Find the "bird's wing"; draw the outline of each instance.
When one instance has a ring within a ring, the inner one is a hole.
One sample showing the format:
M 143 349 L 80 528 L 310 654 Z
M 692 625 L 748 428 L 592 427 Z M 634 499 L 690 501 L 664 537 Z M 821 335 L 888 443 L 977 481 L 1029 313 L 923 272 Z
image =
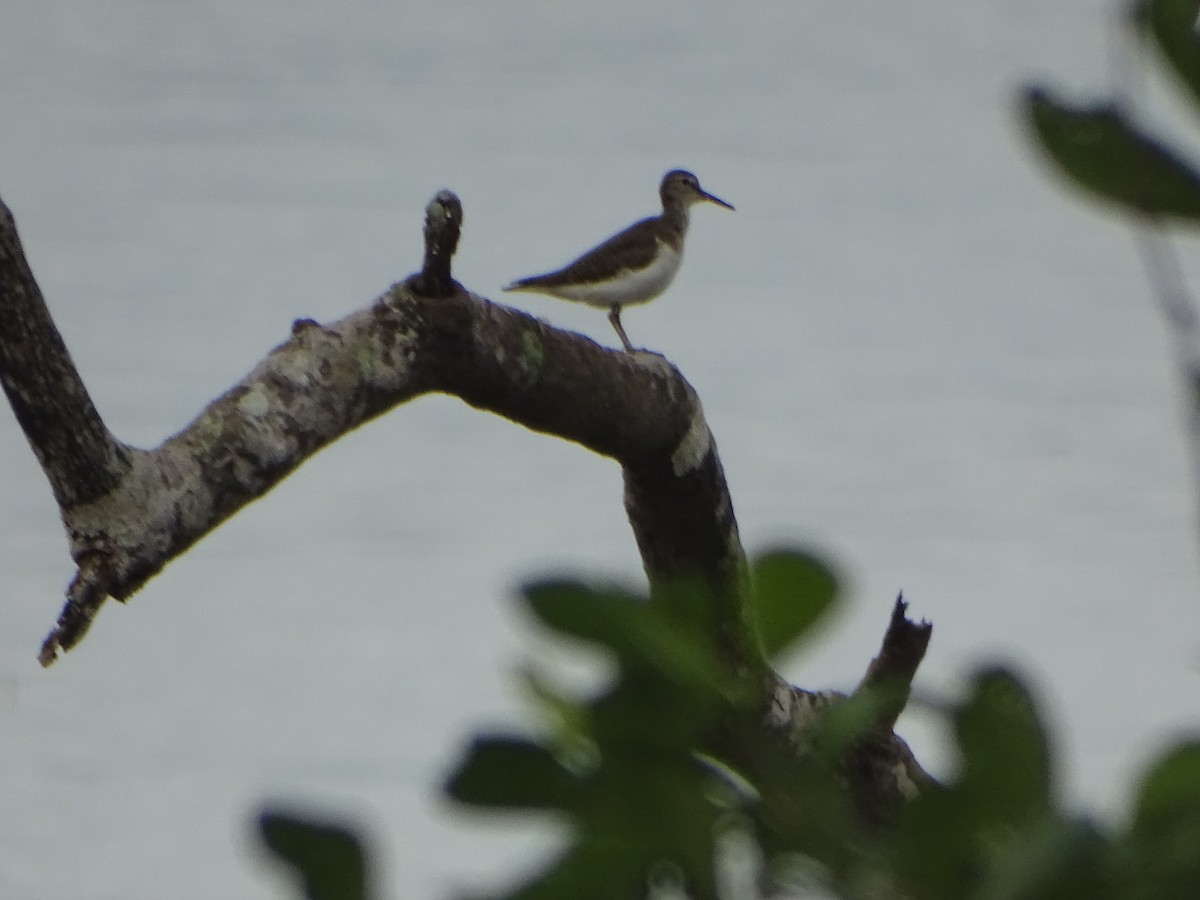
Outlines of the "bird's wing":
M 610 278 L 616 271 L 641 269 L 651 264 L 657 251 L 657 241 L 646 239 L 646 232 L 653 230 L 658 218 L 652 217 L 637 222 L 593 248 L 568 265 L 554 272 L 521 279 L 514 283 L 511 288 L 600 282 Z

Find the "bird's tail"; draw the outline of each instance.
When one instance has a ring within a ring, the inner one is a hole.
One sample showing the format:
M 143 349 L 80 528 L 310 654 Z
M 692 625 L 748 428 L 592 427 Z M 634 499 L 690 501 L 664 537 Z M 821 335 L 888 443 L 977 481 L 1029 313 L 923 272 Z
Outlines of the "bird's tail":
M 539 279 L 538 275 L 529 277 L 518 279 L 505 286 L 502 290 L 506 292 L 510 292 L 526 290 L 535 287 Z

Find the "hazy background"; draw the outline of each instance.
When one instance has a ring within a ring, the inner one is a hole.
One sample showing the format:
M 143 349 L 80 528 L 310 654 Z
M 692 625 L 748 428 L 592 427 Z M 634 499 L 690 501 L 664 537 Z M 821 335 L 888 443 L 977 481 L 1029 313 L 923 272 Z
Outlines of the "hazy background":
M 1034 76 L 1079 89 L 1102 85 L 1112 46 L 1111 7 L 1088 0 L 888 2 L 400 2 L 385 4 L 5 0 L 0 17 L 0 185 L 57 322 L 103 415 L 122 439 L 153 447 L 284 340 L 294 317 L 334 318 L 365 305 L 420 263 L 423 205 L 442 186 L 461 195 L 467 221 L 454 273 L 469 288 L 615 345 L 603 313 L 549 299 L 499 294 L 509 279 L 558 265 L 656 205 L 663 171 L 683 165 L 739 210 L 697 209 L 683 271 L 666 297 L 623 318 L 633 342 L 665 352 L 698 387 L 722 452 L 747 548 L 797 542 L 827 552 L 848 576 L 847 602 L 818 649 L 787 673 L 804 686 L 852 688 L 875 650 L 899 588 L 936 628 L 918 688 L 953 697 L 978 662 L 1012 660 L 1035 678 L 1058 737 L 1065 796 L 1104 817 L 1121 814 L 1130 780 L 1169 736 L 1196 726 L 1200 612 L 1191 494 L 1168 344 L 1124 228 L 1061 192 L 1028 151 L 1013 110 L 1015 88 Z M 371 827 L 391 897 L 432 898 L 531 864 L 530 843 L 506 823 L 461 818 L 438 799 L 439 782 L 474 728 L 522 721 L 511 672 L 535 648 L 510 599 L 531 574 L 567 571 L 641 583 L 615 464 L 440 397 L 404 407 L 334 446 L 155 578 L 127 607 L 106 606 L 84 644 L 47 672 L 34 659 L 73 572 L 50 491 L 11 414 L 0 421 L 0 895 L 44 900 L 278 898 L 283 885 L 255 856 L 250 816 L 264 798 L 337 809 Z M 947 772 L 935 730 L 917 714 L 901 724 L 926 764 Z

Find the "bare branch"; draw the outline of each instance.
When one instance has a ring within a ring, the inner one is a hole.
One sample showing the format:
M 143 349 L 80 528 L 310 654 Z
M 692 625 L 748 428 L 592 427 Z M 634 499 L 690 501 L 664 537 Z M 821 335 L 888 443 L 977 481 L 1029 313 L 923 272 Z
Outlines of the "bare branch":
M 872 660 L 855 694 L 867 690 L 878 690 L 885 700 L 879 712 L 877 727 L 880 731 L 891 732 L 907 704 L 911 691 L 911 685 L 917 669 L 924 657 L 932 632 L 932 625 L 925 621 L 915 623 L 906 617 L 907 605 L 901 593 L 896 599 L 888 629 L 885 634 L 879 654 Z
M 936 780 L 924 770 L 904 740 L 891 728 L 904 705 L 875 708 L 877 696 L 868 697 L 862 708 L 875 718 L 860 724 L 852 718 L 856 737 L 846 746 L 839 744 L 830 756 L 828 717 L 853 699 L 842 692 L 806 690 L 792 685 L 769 669 L 753 703 L 728 715 L 709 740 L 705 750 L 743 775 L 760 790 L 754 815 L 762 821 L 766 849 L 788 850 L 789 846 L 769 847 L 770 834 L 804 826 L 821 811 L 796 800 L 810 795 L 812 769 L 806 769 L 803 762 L 815 756 L 831 767 L 825 772 L 849 792 L 858 824 L 868 831 L 892 823 L 906 804 L 936 784 Z M 895 695 L 907 699 L 907 689 L 932 632 L 928 623 L 913 623 L 905 617 L 905 604 L 897 599 L 879 656 L 872 661 L 862 686 L 885 686 L 881 696 L 888 701 L 898 681 L 905 687 Z
M 429 392 L 444 392 L 534 430 L 567 439 L 618 461 L 623 468 L 626 508 L 652 589 L 685 579 L 713 594 L 719 643 L 732 670 L 761 682 L 761 698 L 714 737 L 714 750 L 770 783 L 788 784 L 824 711 L 845 696 L 799 690 L 764 667 L 745 621 L 746 566 L 722 466 L 696 393 L 674 366 L 656 353 L 614 351 L 466 291 L 450 275 L 462 222 L 462 204 L 444 190 L 426 208 L 424 269 L 389 289 L 370 306 L 324 326 L 308 319 L 293 322 L 290 336 L 184 429 L 151 451 L 125 447 L 110 435 L 92 406 L 51 321 L 24 257 L 10 216 L 0 226 L 0 377 L 56 492 L 77 570 L 55 628 L 43 644 L 39 660 L 46 666 L 81 640 L 107 597 L 125 600 L 169 562 L 248 503 L 260 497 L 321 448 L 383 412 Z M 846 774 L 865 823 L 883 822 L 930 780 L 892 729 L 929 638 L 929 625 L 909 623 L 899 599 L 882 650 L 869 669 L 863 686 L 899 683 L 904 689 L 873 730 L 848 753 Z M 772 814 L 792 815 L 786 796 Z
M 463 211 L 459 198 L 451 191 L 443 190 L 436 195 L 426 209 L 425 234 L 425 255 L 422 271 L 409 279 L 408 286 L 417 294 L 430 297 L 443 297 L 464 290 L 451 276 L 451 261 L 460 239 Z
M 922 768 L 905 741 L 892 730 L 909 697 L 911 684 L 932 635 L 932 626 L 926 622 L 915 623 L 906 617 L 907 603 L 897 597 L 879 655 L 873 659 L 855 695 L 867 688 L 876 691 L 882 702 L 872 726 L 853 744 L 841 764 L 861 822 L 872 828 L 892 821 L 906 803 L 937 782 Z M 769 720 L 797 755 L 804 755 L 828 708 L 849 699 L 843 694 L 829 691 L 816 692 L 803 690 L 779 681 L 776 685 Z M 786 745 L 780 756 L 788 759 Z
M 445 190 L 427 208 L 425 268 L 387 291 L 371 306 L 324 326 L 307 319 L 293 323 L 291 336 L 178 434 L 148 452 L 120 446 L 104 430 L 72 368 L 71 405 L 56 399 L 60 381 L 36 380 L 18 385 L 14 405 L 35 419 L 49 405 L 60 440 L 38 453 L 48 473 L 101 470 L 86 483 L 106 489 L 59 494 L 71 551 L 79 569 L 56 627 L 39 655 L 45 665 L 80 640 L 107 595 L 124 601 L 174 558 L 246 504 L 263 495 L 314 453 L 354 428 L 401 403 L 432 391 L 450 394 L 530 428 L 570 440 L 619 461 L 625 470 L 627 508 L 651 583 L 688 574 L 700 577 L 728 601 L 727 614 L 737 616 L 739 579 L 744 566 L 724 476 L 696 394 L 679 372 L 658 354 L 608 350 L 579 335 L 561 332 L 530 316 L 465 291 L 450 276 L 449 264 L 463 218 L 457 197 Z M 35 295 L 44 317 L 36 335 L 4 329 L 6 388 L 8 361 L 52 333 L 60 369 L 70 362 L 41 302 L 11 224 L 3 256 L 11 272 L 0 287 L 0 301 L 9 306 Z M 94 441 L 68 440 L 83 420 L 93 423 Z
M 43 666 L 48 666 L 55 661 L 58 649 L 69 650 L 85 635 L 100 607 L 111 592 L 112 574 L 103 556 L 94 555 L 81 560 L 76 576 L 67 590 L 67 602 L 60 614 L 56 627 L 44 641 L 38 659 Z
M 48 479 L 59 506 L 65 510 L 105 494 L 129 471 L 128 450 L 109 433 L 95 408 L 47 308 L 21 247 L 13 215 L 0 199 L 0 381 L 21 426 Z

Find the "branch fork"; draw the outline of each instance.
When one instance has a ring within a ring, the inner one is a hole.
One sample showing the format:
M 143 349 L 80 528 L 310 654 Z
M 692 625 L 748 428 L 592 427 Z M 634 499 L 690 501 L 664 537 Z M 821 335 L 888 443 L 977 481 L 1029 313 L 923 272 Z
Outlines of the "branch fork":
M 248 503 L 262 496 L 314 453 L 375 416 L 429 392 L 447 393 L 536 431 L 560 437 L 617 460 L 623 470 L 625 507 L 651 588 L 696 579 L 716 597 L 720 648 L 727 664 L 745 672 L 762 663 L 756 647 L 745 646 L 746 563 L 721 462 L 697 393 L 676 368 L 658 353 L 614 351 L 469 292 L 452 277 L 451 264 L 463 223 L 462 203 L 451 191 L 440 191 L 426 208 L 424 266 L 361 310 L 329 323 L 297 318 L 287 338 L 181 431 L 149 451 L 127 446 L 111 434 L 96 410 L 45 305 L 24 255 L 11 212 L 0 202 L 0 382 L 55 494 L 77 568 L 59 618 L 38 653 L 45 667 L 80 642 L 108 597 L 126 600 L 172 560 Z M 862 751 L 874 763 L 867 793 L 878 808 L 892 809 L 904 790 L 896 785 L 930 782 L 892 729 L 929 638 L 929 625 L 910 623 L 899 599 L 882 649 L 864 677 L 863 688 L 885 683 L 902 685 Z M 803 734 L 836 696 L 798 690 L 770 673 L 756 737 L 797 754 Z

